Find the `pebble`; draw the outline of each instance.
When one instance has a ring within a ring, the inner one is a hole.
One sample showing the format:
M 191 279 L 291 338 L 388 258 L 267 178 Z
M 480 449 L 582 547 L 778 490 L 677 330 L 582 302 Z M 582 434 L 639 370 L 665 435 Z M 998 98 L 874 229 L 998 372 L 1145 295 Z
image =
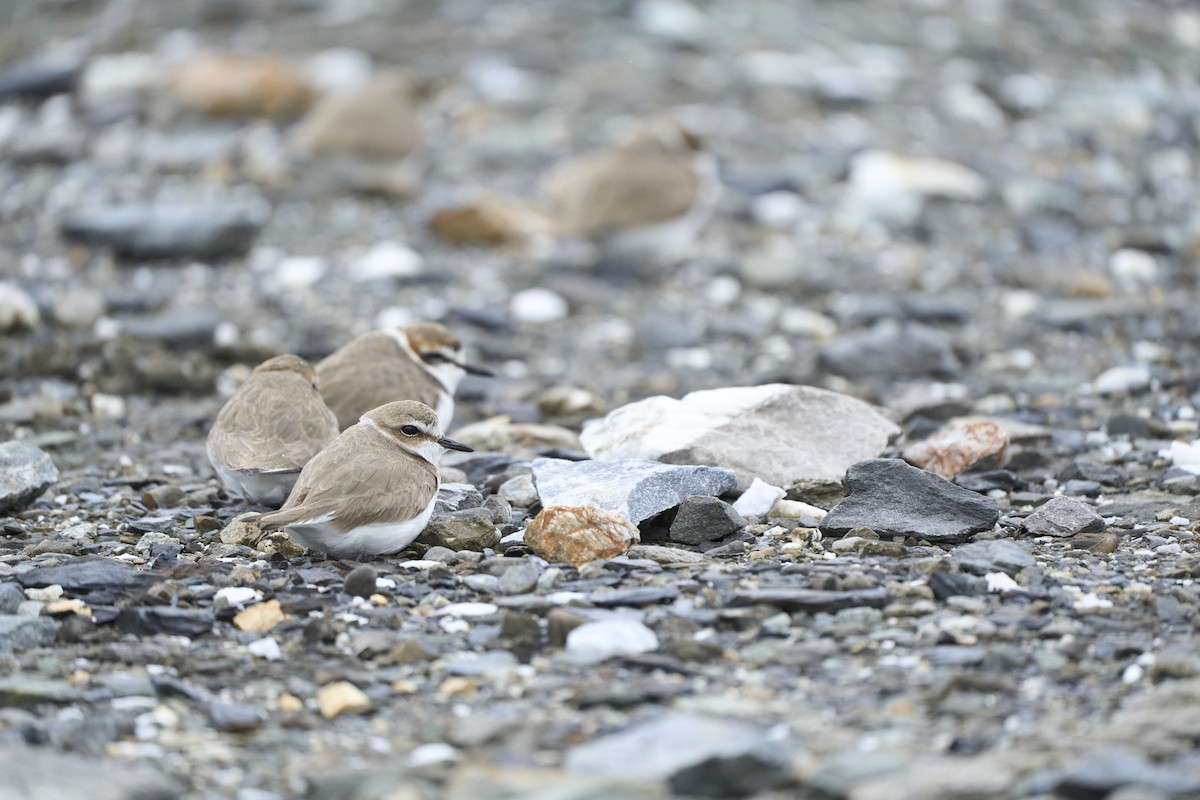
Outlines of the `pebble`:
M 1022 527 L 1026 533 L 1036 536 L 1070 537 L 1080 533 L 1104 531 L 1105 521 L 1090 505 L 1075 499 L 1061 496 L 1052 498 L 1023 520 Z
M 1152 375 L 1149 367 L 1142 365 L 1130 365 L 1113 367 L 1103 372 L 1095 378 L 1092 384 L 1094 391 L 1102 395 L 1113 395 L 1127 393 L 1135 393 L 1146 389 L 1151 385 Z
M 587 622 L 571 629 L 566 636 L 566 652 L 575 659 L 587 663 L 597 663 L 614 657 L 637 655 L 657 650 L 659 646 L 658 638 L 651 629 L 635 619 L 613 618 L 594 622 Z
M 720 539 L 744 527 L 747 523 L 733 507 L 718 498 L 702 496 L 689 496 L 680 504 L 669 530 L 669 536 L 672 541 L 685 544 L 696 545 Z
M 743 516 L 765 516 L 774 508 L 777 502 L 784 498 L 786 493 L 784 489 L 767 483 L 756 477 L 751 484 L 738 498 L 733 504 L 733 510 Z
M 421 144 L 421 128 L 414 103 L 416 90 L 406 74 L 398 70 L 384 70 L 361 85 L 333 90 L 322 96 L 292 133 L 292 145 L 301 152 L 315 156 L 353 158 L 366 162 L 383 163 L 399 161 L 409 156 Z
M 365 598 L 369 598 L 377 592 L 378 576 L 378 571 L 370 565 L 360 565 L 347 574 L 343 586 L 343 592 L 349 595 Z
M 330 719 L 347 714 L 358 714 L 370 709 L 372 704 L 368 696 L 360 689 L 352 683 L 345 681 L 337 681 L 323 686 L 318 690 L 316 698 L 319 711 L 324 718 Z
M 9 332 L 25 329 L 32 330 L 40 324 L 41 319 L 37 304 L 29 294 L 19 286 L 5 282 L 0 282 L 0 332 Z
M 235 616 L 233 622 L 238 629 L 245 632 L 261 633 L 272 629 L 284 619 L 280 601 L 272 599 L 246 607 Z
M 54 642 L 57 630 L 55 622 L 48 617 L 28 617 L 2 613 L 0 617 L 0 656 L 11 656 L 14 652 L 36 647 L 48 646 Z
M 821 363 L 831 372 L 851 379 L 883 378 L 954 377 L 962 371 L 962 364 L 954 351 L 951 339 L 942 331 L 915 323 L 900 325 L 882 323 L 872 329 L 843 335 L 824 345 L 820 353 Z
M 444 547 L 454 551 L 470 550 L 477 551 L 497 546 L 499 538 L 490 510 L 482 508 L 469 508 L 463 510 L 450 512 L 433 518 L 419 537 L 419 541 L 431 545 Z
M 789 487 L 803 480 L 840 480 L 852 463 L 879 455 L 899 428 L 868 405 L 848 396 L 813 387 L 770 384 L 759 386 L 695 391 L 679 400 L 659 395 L 617 408 L 601 420 L 586 425 L 580 439 L 588 454 L 597 459 L 642 459 L 684 464 L 712 464 L 735 471 L 739 488 L 748 488 L 755 477 L 774 485 Z
M 566 299 L 554 291 L 542 288 L 530 288 L 515 293 L 509 303 L 509 312 L 516 322 L 531 324 L 544 324 L 565 319 L 569 316 L 569 307 Z
M 425 271 L 425 260 L 419 253 L 406 245 L 393 241 L 384 241 L 375 245 L 364 254 L 347 265 L 347 273 L 353 281 L 362 282 L 381 280 L 400 280 L 418 277 Z
M 1023 569 L 1034 566 L 1036 561 L 1030 552 L 1014 541 L 1001 539 L 972 542 L 955 547 L 948 562 L 955 568 L 974 575 L 982 575 L 998 571 L 1014 576 Z
M 111 249 L 117 256 L 131 260 L 182 259 L 220 260 L 245 256 L 262 228 L 262 221 L 245 211 L 221 206 L 160 205 L 120 205 L 81 208 L 65 213 L 60 223 L 60 233 L 66 242 Z
M 843 536 L 854 528 L 869 528 L 882 535 L 905 535 L 936 542 L 957 542 L 965 540 L 975 533 L 991 529 L 1000 518 L 995 501 L 951 483 L 942 478 L 911 466 L 897 459 L 874 459 L 861 462 L 851 467 L 846 476 L 846 495 L 820 523 L 820 530 L 827 535 Z
M 49 455 L 35 446 L 19 441 L 8 441 L 0 445 L 0 515 L 22 510 L 28 506 L 59 478 L 59 472 Z
M 577 566 L 597 560 L 622 554 L 641 538 L 638 529 L 621 513 L 592 506 L 571 506 L 554 504 L 544 507 L 529 524 L 524 537 L 524 544 L 540 557 L 551 563 L 565 563 Z
M 58 585 L 68 592 L 88 592 L 103 589 L 132 589 L 148 585 L 160 577 L 151 570 L 139 569 L 128 564 L 108 558 L 92 556 L 84 556 L 71 559 L 57 566 L 39 567 L 20 573 L 16 579 L 24 587 L 40 587 Z

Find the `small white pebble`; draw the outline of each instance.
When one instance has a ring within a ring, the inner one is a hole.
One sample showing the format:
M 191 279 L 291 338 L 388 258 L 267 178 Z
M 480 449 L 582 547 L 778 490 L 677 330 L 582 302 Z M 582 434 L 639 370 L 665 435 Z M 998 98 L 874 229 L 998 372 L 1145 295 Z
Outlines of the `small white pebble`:
M 519 322 L 536 324 L 552 322 L 566 318 L 569 313 L 569 306 L 566 299 L 557 293 L 547 289 L 535 287 L 515 293 L 509 303 L 509 312 Z
M 264 637 L 248 644 L 246 648 L 250 654 L 268 661 L 275 661 L 282 658 L 282 651 L 277 641 L 271 637 Z

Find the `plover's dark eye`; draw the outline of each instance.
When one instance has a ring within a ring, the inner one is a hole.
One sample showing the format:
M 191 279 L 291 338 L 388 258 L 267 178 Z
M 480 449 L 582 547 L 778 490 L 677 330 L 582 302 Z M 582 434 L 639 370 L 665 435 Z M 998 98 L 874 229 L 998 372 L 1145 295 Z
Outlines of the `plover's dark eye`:
M 427 363 L 439 363 L 448 361 L 449 359 L 446 355 L 440 352 L 433 351 L 431 352 L 421 353 L 421 359 Z
M 406 436 L 416 436 L 420 431 L 416 426 L 412 425 L 405 425 L 400 428 L 400 431 Z

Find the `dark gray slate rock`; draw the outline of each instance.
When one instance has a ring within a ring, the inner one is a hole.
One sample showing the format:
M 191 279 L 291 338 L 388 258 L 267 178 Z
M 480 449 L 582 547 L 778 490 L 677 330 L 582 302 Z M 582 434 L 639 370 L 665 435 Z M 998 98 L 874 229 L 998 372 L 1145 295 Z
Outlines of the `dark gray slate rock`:
M 1070 497 L 1059 496 L 1050 499 L 1022 521 L 1022 528 L 1030 535 L 1068 537 L 1084 532 L 1096 532 L 1104 530 L 1105 526 L 1104 520 L 1090 505 Z
M 946 377 L 956 375 L 963 367 L 953 350 L 951 338 L 940 331 L 918 324 L 908 324 L 897 328 L 893 326 L 880 326 L 869 330 L 843 336 L 827 344 L 821 352 L 821 362 L 830 372 L 850 378 L 934 376 Z
M 884 588 L 837 591 L 802 588 L 779 587 L 777 588 L 748 589 L 735 592 L 729 601 L 736 605 L 770 605 L 787 611 L 832 612 L 847 608 L 863 607 L 883 608 L 891 599 Z
M 100 589 L 119 588 L 133 588 L 149 584 L 160 578 L 159 574 L 146 570 L 139 570 L 125 563 L 102 557 L 89 556 L 77 558 L 57 566 L 36 568 L 16 575 L 17 579 L 24 587 L 43 587 L 55 584 L 61 585 L 66 592 L 86 592 Z
M 265 713 L 256 707 L 238 703 L 216 702 L 209 705 L 209 720 L 214 728 L 223 732 L 244 732 L 256 730 L 266 718 Z
M 960 542 L 978 532 L 990 530 L 999 519 L 998 508 L 992 499 L 958 486 L 938 476 L 912 466 L 898 459 L 873 459 L 857 463 L 848 470 L 846 477 L 847 496 L 821 521 L 820 530 L 827 535 L 842 536 L 857 527 L 869 528 L 884 536 L 906 535 L 938 542 Z
M 14 652 L 34 647 L 46 646 L 53 643 L 56 635 L 56 626 L 53 620 L 47 617 L 31 617 L 5 614 L 0 616 L 0 655 L 10 655 Z
M 557 459 L 536 459 L 532 465 L 534 481 L 543 505 L 594 506 L 621 513 L 636 524 L 666 510 L 679 506 L 687 497 L 697 495 L 715 496 L 733 491 L 737 484 L 737 477 L 732 470 L 702 466 L 679 466 L 636 460 L 574 462 Z
M 742 796 L 774 786 L 787 778 L 787 766 L 772 754 L 781 751 L 777 743 L 772 747 L 766 728 L 740 721 L 676 712 L 667 713 L 577 746 L 567 752 L 564 765 L 567 771 L 639 781 L 668 781 L 677 794 L 717 797 Z
M 49 747 L 30 748 L 6 743 L 0 746 L 0 762 L 5 765 L 4 778 L 0 783 L 0 800 L 30 800 L 34 798 L 53 798 L 64 800 L 173 800 L 186 794 L 184 788 L 150 767 L 135 763 L 99 760 L 59 752 Z
M 31 61 L 6 66 L 0 73 L 0 101 L 12 98 L 39 100 L 60 94 L 66 94 L 74 91 L 81 71 L 79 63 L 43 63 Z
M 0 444 L 0 515 L 25 508 L 58 479 L 59 472 L 48 454 L 26 442 L 10 441 Z
M 673 541 L 681 543 L 695 545 L 720 539 L 744 527 L 746 523 L 739 513 L 729 504 L 715 497 L 703 496 L 692 496 L 684 499 L 669 530 L 669 538 Z
M 997 539 L 989 541 L 971 542 L 957 547 L 950 556 L 951 565 L 964 572 L 976 575 L 999 572 L 1015 575 L 1023 569 L 1032 566 L 1036 563 L 1034 557 L 1024 548 L 1012 540 Z
M 111 248 L 117 256 L 132 259 L 161 259 L 184 258 L 215 259 L 241 256 L 247 254 L 263 224 L 244 211 L 217 207 L 191 206 L 151 206 L 127 205 L 79 209 L 66 215 L 61 222 L 61 235 L 67 242 Z
M 499 577 L 498 588 L 503 594 L 512 595 L 523 594 L 533 591 L 536 586 L 540 573 L 537 567 L 533 562 L 522 559 L 502 572 Z
M 439 515 L 470 508 L 479 508 L 483 503 L 483 496 L 472 484 L 444 483 L 440 486 L 435 507 L 434 514 Z
M 1063 469 L 1058 476 L 1060 481 L 1082 480 L 1091 481 L 1110 486 L 1124 486 L 1125 476 L 1123 471 L 1119 466 L 1081 460 L 1076 460 Z
M 196 609 L 165 606 L 151 606 L 147 607 L 122 609 L 117 618 L 117 626 L 124 632 L 141 635 L 150 634 L 166 634 L 194 637 L 210 633 L 216 617 L 211 609 Z
M 219 316 L 209 309 L 176 309 L 162 314 L 120 319 L 120 332 L 138 339 L 158 342 L 167 345 L 210 348 L 213 343 L 216 329 L 220 322 Z M 169 506 L 159 504 L 160 508 Z
M 678 597 L 678 589 L 673 586 L 643 586 L 593 592 L 588 595 L 588 601 L 599 607 L 637 607 L 672 601 Z

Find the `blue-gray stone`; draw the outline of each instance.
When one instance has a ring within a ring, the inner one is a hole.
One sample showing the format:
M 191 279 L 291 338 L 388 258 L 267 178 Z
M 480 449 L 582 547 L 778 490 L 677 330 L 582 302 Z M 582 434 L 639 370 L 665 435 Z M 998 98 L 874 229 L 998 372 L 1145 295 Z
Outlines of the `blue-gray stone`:
M 0 655 L 10 655 L 14 652 L 34 647 L 48 646 L 54 642 L 56 634 L 56 625 L 52 618 L 44 617 L 30 617 L 4 614 L 0 616 Z
M 48 454 L 28 443 L 17 441 L 10 441 L 0 444 L 0 514 L 21 510 L 31 503 L 58 479 L 59 472 Z
M 994 500 L 956 485 L 934 474 L 914 467 L 898 459 L 870 459 L 853 465 L 846 474 L 846 495 L 821 522 L 820 530 L 827 535 L 843 536 L 854 528 L 869 528 L 884 536 L 911 536 L 933 542 L 961 542 L 978 532 L 990 530 L 1000 517 Z
M 542 505 L 593 506 L 621 513 L 635 524 L 681 504 L 687 498 L 695 495 L 716 496 L 735 490 L 738 478 L 732 470 L 705 466 L 685 466 L 638 460 L 592 461 L 574 462 L 557 459 L 536 459 L 532 464 L 533 479 Z
M 262 227 L 262 222 L 241 210 L 217 207 L 185 206 L 162 207 L 154 206 L 127 205 L 79 209 L 66 215 L 61 224 L 61 236 L 68 242 L 111 248 L 117 256 L 132 259 L 161 259 L 184 258 L 214 259 L 243 256 L 249 250 Z
M 972 542 L 957 547 L 950 556 L 951 565 L 964 572 L 977 575 L 999 572 L 1015 575 L 1022 570 L 1035 564 L 1035 559 L 1027 550 L 1015 542 L 1003 538 L 989 541 Z

